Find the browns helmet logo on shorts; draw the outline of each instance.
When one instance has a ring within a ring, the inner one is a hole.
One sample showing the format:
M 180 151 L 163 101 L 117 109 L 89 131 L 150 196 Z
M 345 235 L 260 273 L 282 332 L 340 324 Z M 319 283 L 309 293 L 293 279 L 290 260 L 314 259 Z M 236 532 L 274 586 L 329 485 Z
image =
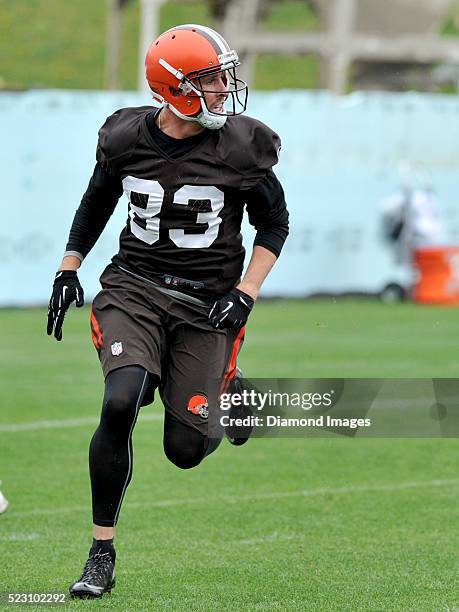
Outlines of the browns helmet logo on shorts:
M 206 396 L 202 394 L 196 394 L 191 397 L 188 403 L 187 410 L 191 412 L 204 418 L 208 418 L 208 401 Z

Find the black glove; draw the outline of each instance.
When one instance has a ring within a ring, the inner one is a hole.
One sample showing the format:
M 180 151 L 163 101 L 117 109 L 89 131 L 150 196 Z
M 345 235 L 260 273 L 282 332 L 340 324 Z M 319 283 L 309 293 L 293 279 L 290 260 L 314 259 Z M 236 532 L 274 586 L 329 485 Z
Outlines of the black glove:
M 47 334 L 52 335 L 54 328 L 54 336 L 59 342 L 62 338 L 62 327 L 65 315 L 72 302 L 76 301 L 76 306 L 81 308 L 84 304 L 84 293 L 77 276 L 76 271 L 58 271 L 55 277 L 52 294 L 49 302 L 47 328 Z
M 210 323 L 214 328 L 219 329 L 235 327 L 241 327 L 246 324 L 249 315 L 254 305 L 254 300 L 247 294 L 235 288 L 226 295 L 215 302 L 209 315 L 209 319 Z

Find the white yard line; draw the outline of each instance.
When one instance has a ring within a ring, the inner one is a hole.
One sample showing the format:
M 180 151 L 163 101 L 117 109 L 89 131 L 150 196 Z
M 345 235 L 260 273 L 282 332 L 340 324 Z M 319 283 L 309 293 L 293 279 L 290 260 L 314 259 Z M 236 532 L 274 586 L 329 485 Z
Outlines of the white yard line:
M 14 533 L 4 536 L 0 536 L 0 542 L 21 542 L 32 541 L 40 538 L 39 534 L 35 533 L 27 534 L 18 533 Z
M 412 489 L 459 486 L 459 479 L 453 479 L 403 482 L 403 483 L 367 485 L 360 486 L 338 487 L 296 490 L 292 491 L 256 493 L 251 495 L 231 496 L 221 496 L 162 500 L 138 502 L 128 502 L 122 507 L 128 509 L 173 507 L 187 505 L 208 505 L 214 503 L 233 504 L 266 500 L 278 500 L 276 499 L 315 497 L 326 495 L 349 495 L 361 493 L 384 492 L 394 492 Z M 16 512 L 12 509 L 1 520 L 10 520 L 16 518 L 24 518 L 36 516 L 47 516 L 81 512 L 90 513 L 90 506 L 73 506 L 69 507 L 39 508 L 33 510 Z
M 70 428 L 98 424 L 99 420 L 99 416 L 95 417 L 90 417 L 56 420 L 43 420 L 25 423 L 7 424 L 0 424 L 0 433 L 14 433 L 26 431 L 34 431 L 50 429 Z M 140 416 L 138 421 L 163 421 L 163 415 L 156 413 L 149 413 Z

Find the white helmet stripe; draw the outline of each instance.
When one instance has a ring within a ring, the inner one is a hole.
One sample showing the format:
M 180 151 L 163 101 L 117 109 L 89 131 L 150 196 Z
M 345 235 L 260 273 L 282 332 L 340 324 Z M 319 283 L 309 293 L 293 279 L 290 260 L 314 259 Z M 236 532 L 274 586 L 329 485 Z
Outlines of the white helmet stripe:
M 221 50 L 220 54 L 223 53 L 229 52 L 231 50 L 227 42 L 226 41 L 219 33 L 212 29 L 206 26 L 199 26 L 199 29 L 203 30 L 217 42 L 221 48 Z
M 220 55 L 229 51 L 230 51 L 230 47 L 223 37 L 216 31 L 208 27 L 195 24 L 185 24 L 171 29 L 194 29 L 201 34 L 207 38 L 211 43 L 215 49 L 218 55 Z

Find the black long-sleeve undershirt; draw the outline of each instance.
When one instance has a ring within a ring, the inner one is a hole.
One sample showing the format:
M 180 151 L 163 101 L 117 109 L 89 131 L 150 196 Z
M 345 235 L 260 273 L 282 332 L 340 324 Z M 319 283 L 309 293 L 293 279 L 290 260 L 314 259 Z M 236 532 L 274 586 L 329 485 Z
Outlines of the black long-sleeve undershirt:
M 66 250 L 66 254 L 80 255 L 83 259 L 89 253 L 100 236 L 114 210 L 119 199 L 123 192 L 122 181 L 117 177 L 104 170 L 97 162 L 87 189 L 76 212 L 70 231 Z
M 286 205 L 283 189 L 274 172 L 270 170 L 264 179 L 260 180 L 251 190 L 243 193 L 250 223 L 257 231 L 254 242 L 254 246 L 261 246 L 269 250 L 278 257 L 289 232 L 289 214 Z

